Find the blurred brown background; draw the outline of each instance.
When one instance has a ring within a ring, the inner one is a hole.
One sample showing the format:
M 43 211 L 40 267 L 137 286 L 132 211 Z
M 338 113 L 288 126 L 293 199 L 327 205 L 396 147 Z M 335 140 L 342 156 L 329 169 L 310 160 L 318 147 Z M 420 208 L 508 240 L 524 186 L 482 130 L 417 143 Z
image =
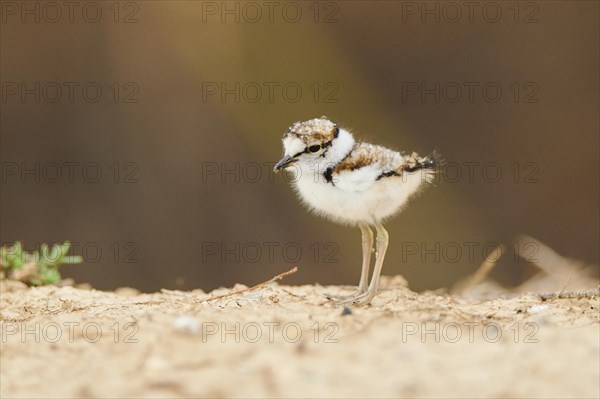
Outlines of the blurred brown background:
M 599 264 L 599 4 L 589 1 L 483 2 L 471 9 L 461 3 L 366 1 L 332 2 L 210 2 L 178 1 L 82 2 L 71 10 L 60 3 L 1 1 L 1 153 L 2 163 L 0 241 L 5 244 L 20 240 L 32 251 L 39 243 L 72 240 L 87 262 L 79 266 L 64 266 L 64 275 L 104 290 L 129 285 L 143 290 L 209 288 L 241 282 L 251 285 L 298 265 L 300 270 L 287 283 L 357 284 L 360 271 L 360 230 L 336 225 L 309 214 L 298 202 L 284 175 L 272 176 L 269 164 L 280 159 L 282 133 L 294 121 L 326 115 L 362 138 L 401 150 L 427 153 L 437 146 L 453 169 L 388 225 L 391 241 L 383 274 L 403 274 L 415 290 L 446 287 L 478 268 L 488 243 L 511 243 L 521 232 L 535 237 L 563 255 L 592 264 Z M 528 269 L 510 255 L 494 273 L 506 284 L 518 284 Z

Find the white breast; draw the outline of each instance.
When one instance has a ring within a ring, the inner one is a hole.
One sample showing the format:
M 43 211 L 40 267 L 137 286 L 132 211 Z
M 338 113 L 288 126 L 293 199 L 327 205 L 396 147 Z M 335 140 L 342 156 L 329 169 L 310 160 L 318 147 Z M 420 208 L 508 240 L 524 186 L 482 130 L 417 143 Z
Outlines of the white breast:
M 399 211 L 407 201 L 419 188 L 423 182 L 421 173 L 406 174 L 401 177 L 386 177 L 376 180 L 381 171 L 371 167 L 367 167 L 354 171 L 345 171 L 334 177 L 333 184 L 326 181 L 322 174 L 311 171 L 302 171 L 302 176 L 296 176 L 294 180 L 294 186 L 301 199 L 309 208 L 317 213 L 337 222 L 354 225 L 358 223 L 367 223 L 371 224 L 392 216 Z

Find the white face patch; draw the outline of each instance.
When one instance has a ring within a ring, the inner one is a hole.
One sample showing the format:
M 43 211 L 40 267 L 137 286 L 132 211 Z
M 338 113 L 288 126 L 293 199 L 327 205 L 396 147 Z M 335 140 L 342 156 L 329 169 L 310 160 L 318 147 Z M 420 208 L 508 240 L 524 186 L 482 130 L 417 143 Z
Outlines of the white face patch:
M 287 136 L 283 141 L 284 151 L 285 155 L 293 156 L 305 150 L 305 145 L 302 140 L 297 137 L 291 136 Z

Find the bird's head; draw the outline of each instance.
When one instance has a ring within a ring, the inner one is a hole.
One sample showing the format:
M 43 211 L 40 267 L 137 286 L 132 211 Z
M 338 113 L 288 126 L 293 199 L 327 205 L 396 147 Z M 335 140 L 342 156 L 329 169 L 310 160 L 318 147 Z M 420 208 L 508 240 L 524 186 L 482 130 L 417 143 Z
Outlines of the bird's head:
M 339 136 L 340 130 L 338 126 L 325 117 L 321 117 L 301 122 L 294 123 L 283 136 L 282 140 L 284 149 L 284 156 L 274 167 L 275 172 L 286 168 L 296 163 L 308 165 L 313 165 L 326 159 L 327 153 L 331 148 L 335 139 Z

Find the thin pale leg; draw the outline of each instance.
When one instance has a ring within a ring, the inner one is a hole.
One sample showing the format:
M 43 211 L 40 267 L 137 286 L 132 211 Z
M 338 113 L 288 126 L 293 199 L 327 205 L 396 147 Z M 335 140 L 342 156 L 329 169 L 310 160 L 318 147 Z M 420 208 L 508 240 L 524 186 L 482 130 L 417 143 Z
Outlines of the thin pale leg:
M 375 227 L 377 232 L 376 247 L 376 258 L 375 265 L 371 282 L 366 292 L 360 293 L 350 298 L 337 302 L 337 304 L 344 304 L 353 303 L 359 305 L 363 305 L 369 303 L 376 294 L 378 289 L 378 286 L 386 251 L 388 246 L 389 236 L 382 224 L 376 222 Z
M 360 281 L 357 290 L 353 294 L 346 296 L 342 296 L 328 295 L 328 297 L 336 299 L 343 299 L 352 298 L 367 291 L 370 267 L 370 263 L 373 246 L 373 233 L 370 227 L 364 223 L 359 225 L 362 235 L 362 251 L 363 255 Z
M 366 224 L 362 224 L 358 227 L 360 227 L 362 234 L 362 251 L 363 255 L 361 275 L 358 289 L 357 292 L 363 293 L 367 291 L 368 287 L 368 283 L 370 267 L 370 262 L 372 254 L 373 246 L 373 233 L 370 227 Z

